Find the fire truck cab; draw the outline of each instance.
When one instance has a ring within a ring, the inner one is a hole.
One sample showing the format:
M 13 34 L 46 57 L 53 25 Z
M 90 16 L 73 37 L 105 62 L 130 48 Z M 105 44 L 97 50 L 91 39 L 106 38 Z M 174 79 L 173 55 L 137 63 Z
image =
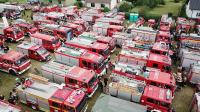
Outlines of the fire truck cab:
M 30 78 L 26 79 L 25 83 L 21 85 L 20 85 L 16 88 L 20 101 L 21 102 L 25 104 L 35 110 L 47 112 L 61 112 L 70 111 L 77 112 L 86 111 L 87 107 L 86 95 L 85 94 L 82 90 L 75 90 L 70 88 L 64 87 L 63 86 L 65 85 L 61 85 L 54 83 L 48 82 L 48 79 L 45 78 L 37 75 L 29 74 Z
M 156 54 L 165 55 L 173 55 L 173 51 L 171 50 L 170 49 L 169 45 L 164 42 L 158 42 L 154 43 L 151 49 L 151 52 Z
M 79 66 L 79 67 L 91 70 L 94 70 L 100 77 L 100 75 L 104 75 L 106 71 L 105 69 L 106 63 L 103 57 L 103 56 L 100 55 L 96 53 L 94 53 L 90 51 L 82 49 L 70 47 L 60 47 L 55 53 L 55 59 L 57 62 L 65 64 L 71 66 Z
M 0 37 L 2 37 L 11 42 L 14 41 L 19 41 L 23 39 L 24 39 L 24 32 L 19 29 L 20 28 L 8 26 L 7 28 L 4 24 L 5 23 L 0 23 Z
M 49 20 L 53 21 L 58 24 L 63 21 L 66 21 L 65 15 L 63 13 L 57 12 L 51 12 L 47 14 L 46 19 Z
M 61 41 L 60 43 L 59 38 L 44 34 L 38 33 L 34 33 L 36 34 L 31 34 L 30 38 L 31 36 L 31 42 L 33 43 L 37 43 L 35 44 L 41 45 L 46 49 L 50 51 L 53 51 L 57 49 L 61 46 Z
M 122 32 L 124 28 L 123 26 L 114 25 L 110 25 L 102 23 L 97 23 L 93 25 L 93 31 L 99 33 L 97 34 L 102 34 L 103 35 L 112 37 L 112 35 L 116 32 Z
M 161 55 L 152 53 L 149 52 L 151 51 L 138 51 L 127 49 L 122 49 L 122 50 L 119 55 L 118 57 L 118 61 L 123 62 L 134 64 L 136 64 L 149 67 L 160 69 L 163 72 L 171 73 L 171 58 L 168 56 Z
M 134 79 L 147 82 L 146 83 L 146 84 L 155 86 L 163 88 L 170 89 L 170 91 L 171 89 L 173 96 L 176 88 L 176 84 L 175 79 L 172 75 L 168 73 L 162 72 L 158 69 L 154 69 L 147 67 L 145 72 L 143 69 L 143 66 L 131 64 L 118 62 L 119 63 L 115 64 L 115 67 L 112 72 L 113 74 L 114 75 L 120 77 L 124 77 L 124 76 L 128 78 Z
M 71 40 L 73 37 L 72 29 L 71 28 L 61 27 L 60 25 L 52 24 L 43 24 L 38 26 L 39 30 L 39 32 L 47 34 L 58 37 L 65 40 Z
M 38 45 L 34 43 L 24 42 L 23 43 L 17 46 L 17 51 L 23 53 L 23 54 L 28 56 L 29 58 L 34 59 L 40 61 L 49 61 L 51 59 L 51 55 L 50 54 L 47 50 L 42 47 L 42 45 Z
M 86 69 L 75 66 L 71 67 L 57 62 L 52 62 L 45 64 L 40 68 L 42 68 L 42 72 L 43 76 L 49 79 L 54 82 L 61 84 L 61 83 L 65 83 L 67 87 L 73 88 L 74 89 L 78 89 L 82 88 L 87 93 L 89 97 L 93 96 L 98 87 L 98 80 L 94 71 L 90 70 L 86 70 Z
M 168 89 L 161 88 L 151 85 L 149 85 L 145 87 L 143 94 L 140 101 L 141 101 L 141 104 L 146 105 L 149 109 L 150 110 L 157 109 L 162 111 L 163 112 L 169 112 L 169 111 L 171 107 L 170 107 L 172 104 L 172 92 Z
M 105 59 L 106 61 L 108 58 L 108 61 L 110 57 L 110 53 L 109 46 L 106 44 L 101 43 L 92 41 L 88 39 L 84 38 L 74 38 L 73 40 L 67 41 L 65 43 L 66 46 L 71 47 L 77 48 L 84 49 L 91 51 L 95 53 L 101 54 Z
M 98 41 L 96 42 L 107 44 L 109 45 L 109 49 L 112 53 L 114 51 L 116 47 L 115 48 L 116 44 L 116 39 L 114 38 L 103 36 L 96 34 L 98 33 L 92 32 L 84 32 L 83 34 L 79 35 L 79 38 L 85 38 L 91 40 L 95 41 L 94 42 Z
M 154 27 L 156 24 L 156 20 L 154 19 L 149 19 L 147 25 L 148 23 L 148 27 Z
M 156 38 L 156 42 L 163 42 L 170 43 L 171 41 L 171 36 L 170 32 L 164 31 L 158 31 Z
M 31 67 L 31 63 L 29 59 L 28 59 L 26 55 L 23 54 L 13 50 L 8 50 L 10 51 L 6 52 L 3 50 L 1 50 L 0 53 L 0 70 L 6 72 L 7 72 L 13 75 L 20 75 L 26 71 Z
M 75 37 L 76 37 L 84 32 L 84 28 L 80 25 L 73 23 L 69 23 L 69 22 L 65 24 L 64 23 L 63 27 L 71 28 L 73 32 L 74 36 Z
M 34 25 L 26 23 L 19 23 L 21 24 L 16 24 L 16 26 L 18 26 L 25 34 L 29 36 L 31 34 L 33 34 L 37 32 L 38 30 Z

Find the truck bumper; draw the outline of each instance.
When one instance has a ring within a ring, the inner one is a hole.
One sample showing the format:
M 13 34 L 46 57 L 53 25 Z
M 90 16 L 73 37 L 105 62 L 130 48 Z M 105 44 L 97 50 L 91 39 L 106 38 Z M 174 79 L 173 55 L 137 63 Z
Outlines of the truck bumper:
M 29 69 L 30 69 L 31 65 L 29 66 L 25 69 L 17 73 L 21 75 L 23 73 Z
M 17 39 L 14 41 L 18 41 L 17 42 L 24 39 L 24 35 L 23 37 Z
M 97 84 L 92 93 L 87 96 L 90 98 L 94 95 L 94 94 L 98 88 L 98 84 Z

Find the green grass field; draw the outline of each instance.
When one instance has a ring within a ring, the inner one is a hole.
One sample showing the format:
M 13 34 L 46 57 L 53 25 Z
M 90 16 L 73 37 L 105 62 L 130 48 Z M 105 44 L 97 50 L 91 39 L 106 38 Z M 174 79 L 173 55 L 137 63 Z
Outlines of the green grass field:
M 160 16 L 163 14 L 171 13 L 176 16 L 180 10 L 182 5 L 183 5 L 184 1 L 185 0 L 182 0 L 178 3 L 174 3 L 174 0 L 165 0 L 165 3 L 167 4 L 158 6 L 156 8 L 152 9 L 149 8 L 145 6 L 137 6 L 132 9 L 131 12 L 138 12 L 142 9 L 145 9 L 147 11 L 147 15 Z

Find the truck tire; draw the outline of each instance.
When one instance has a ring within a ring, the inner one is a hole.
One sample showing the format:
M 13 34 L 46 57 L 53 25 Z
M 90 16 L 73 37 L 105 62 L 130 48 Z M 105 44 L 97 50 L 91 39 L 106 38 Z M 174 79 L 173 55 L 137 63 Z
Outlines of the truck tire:
M 9 69 L 9 73 L 12 75 L 17 76 L 18 75 L 15 71 L 11 69 L 10 71 Z

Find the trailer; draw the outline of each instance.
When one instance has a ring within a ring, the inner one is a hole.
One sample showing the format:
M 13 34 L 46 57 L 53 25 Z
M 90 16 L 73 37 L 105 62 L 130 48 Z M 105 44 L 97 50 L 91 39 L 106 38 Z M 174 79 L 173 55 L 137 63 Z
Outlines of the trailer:
M 163 88 L 170 89 L 172 92 L 172 96 L 174 96 L 174 94 L 176 87 L 175 77 L 168 73 L 162 72 L 158 69 L 154 69 L 147 67 L 145 71 L 143 70 L 144 68 L 144 66 L 137 65 L 125 63 L 119 62 L 118 63 L 114 65 L 114 69 L 112 71 L 112 75 L 119 77 L 126 77 L 132 79 L 140 80 L 141 81 L 145 81 L 146 84 L 155 86 Z
M 18 86 L 16 89 L 17 92 L 21 103 L 23 103 L 35 110 L 47 112 L 56 112 L 54 111 L 61 112 L 68 111 L 79 112 L 86 111 L 87 107 L 86 95 L 85 94 L 82 90 L 75 90 L 70 88 L 64 87 L 61 85 L 54 83 L 49 82 L 47 79 L 36 75 L 31 74 L 28 76 L 30 76 L 25 82 L 24 84 Z
M 124 100 L 114 97 L 110 96 L 111 95 L 101 94 L 98 98 L 92 109 L 92 112 L 105 112 L 107 111 L 112 112 L 116 112 L 120 110 L 120 112 L 147 112 L 147 107 L 145 106 L 140 105 L 136 103 L 134 103 Z M 102 108 L 103 107 L 105 108 Z
M 42 65 L 41 69 L 43 78 L 44 77 L 47 78 L 53 82 L 58 83 L 58 84 L 65 83 L 67 88 L 68 87 L 75 89 L 83 89 L 84 92 L 87 93 L 88 97 L 92 97 L 93 95 L 96 91 L 98 87 L 98 80 L 95 72 L 91 70 L 87 70 L 83 68 L 81 68 L 77 66 L 72 66 L 74 67 L 69 66 L 56 62 L 49 62 L 49 63 Z
M 71 47 L 83 49 L 91 51 L 95 53 L 97 53 L 103 56 L 105 60 L 109 60 L 110 58 L 110 53 L 109 46 L 107 44 L 96 42 L 93 41 L 85 38 L 75 38 L 69 41 L 66 41 L 65 44 L 66 46 Z
M 155 110 L 153 109 L 159 110 L 163 112 L 171 112 L 172 98 L 172 92 L 168 89 L 160 88 L 155 86 L 149 85 L 147 85 L 143 82 L 136 80 L 125 78 L 123 76 L 123 78 L 112 76 L 112 78 L 114 81 L 109 84 L 109 94 L 112 96 L 129 101 L 135 102 L 145 106 L 147 106 L 148 111 L 149 110 Z
M 34 59 L 40 61 L 48 61 L 52 59 L 50 58 L 52 58 L 50 54 L 47 50 L 42 47 L 42 45 L 38 45 L 34 43 L 27 42 L 23 42 L 23 43 L 17 46 L 17 51 L 23 53 L 23 54 L 28 56 L 29 58 Z
M 69 47 L 60 47 L 55 53 L 55 59 L 57 62 L 65 64 L 71 66 L 77 66 L 83 68 L 89 69 L 90 70 L 94 70 L 98 75 L 99 76 L 106 74 L 106 68 L 105 70 L 106 65 L 106 61 L 105 61 L 103 56 L 100 55 L 87 50 L 77 48 Z
M 21 107 L 14 105 L 11 104 L 7 102 L 3 101 L 0 100 L 0 112 L 22 112 L 22 111 Z

